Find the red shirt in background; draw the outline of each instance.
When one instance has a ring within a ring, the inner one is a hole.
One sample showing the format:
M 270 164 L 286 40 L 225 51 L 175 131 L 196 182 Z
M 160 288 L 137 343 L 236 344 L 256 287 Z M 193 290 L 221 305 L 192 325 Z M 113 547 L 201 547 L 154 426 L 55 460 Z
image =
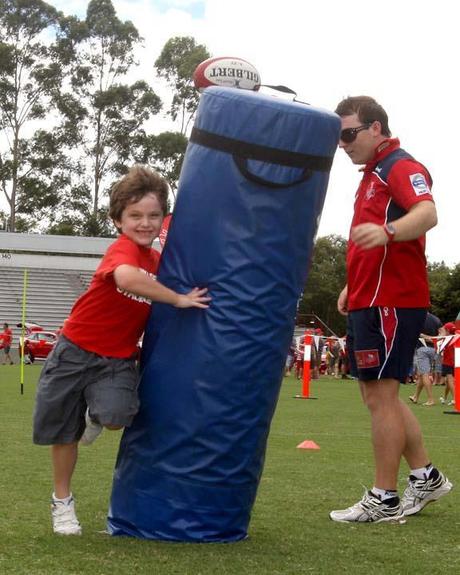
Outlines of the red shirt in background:
M 455 365 L 455 345 L 450 342 L 443 351 L 442 358 L 442 364 L 450 367 L 454 367 Z
M 0 334 L 0 344 L 4 347 L 11 347 L 13 336 L 11 328 L 5 328 L 2 334 Z

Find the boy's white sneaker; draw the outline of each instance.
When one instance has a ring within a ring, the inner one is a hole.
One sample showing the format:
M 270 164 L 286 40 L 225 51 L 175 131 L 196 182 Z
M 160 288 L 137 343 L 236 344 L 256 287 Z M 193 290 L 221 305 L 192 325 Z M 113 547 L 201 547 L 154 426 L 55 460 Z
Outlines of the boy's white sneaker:
M 80 524 L 75 513 L 75 506 L 73 497 L 67 504 L 61 501 L 57 501 L 53 497 L 51 506 L 52 522 L 54 533 L 61 535 L 81 535 L 82 532 Z
M 89 410 L 87 409 L 85 416 L 86 427 L 82 436 L 80 440 L 80 443 L 85 446 L 92 444 L 95 440 L 101 433 L 103 429 L 103 426 L 96 422 L 92 420 L 89 414 Z

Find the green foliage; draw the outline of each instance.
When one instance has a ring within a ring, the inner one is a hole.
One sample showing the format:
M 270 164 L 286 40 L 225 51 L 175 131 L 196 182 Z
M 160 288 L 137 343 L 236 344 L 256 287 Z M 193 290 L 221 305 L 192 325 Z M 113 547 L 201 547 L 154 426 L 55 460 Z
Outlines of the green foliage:
M 140 138 L 134 142 L 131 151 L 133 159 L 135 162 L 148 164 L 160 172 L 167 180 L 171 187 L 171 192 L 175 195 L 182 165 L 188 141 L 184 135 L 178 132 L 171 132 L 163 132 L 158 135 L 151 135 Z
M 331 235 L 324 237 L 318 238 L 314 247 L 312 260 L 305 289 L 299 305 L 298 316 L 298 323 L 302 322 L 302 315 L 314 313 L 318 316 L 338 335 L 343 335 L 345 331 L 345 319 L 337 312 L 337 298 L 346 283 L 346 241 L 343 237 L 336 235 Z
M 197 64 L 209 56 L 204 46 L 196 44 L 193 38 L 173 38 L 166 45 L 158 61 L 160 74 L 174 88 L 172 114 L 175 119 L 180 109 L 182 116 L 182 133 L 168 132 L 151 136 L 145 132 L 145 124 L 162 109 L 162 101 L 145 81 L 125 82 L 136 63 L 134 52 L 142 40 L 132 22 L 119 20 L 111 0 L 90 0 L 85 19 L 66 16 L 41 0 L 0 0 L 0 123 L 2 134 L 0 145 L 0 187 L 10 206 L 10 229 L 25 231 L 48 231 L 52 233 L 110 234 L 114 231 L 109 223 L 102 220 L 106 215 L 103 199 L 113 179 L 124 173 L 133 162 L 149 163 L 163 173 L 175 191 L 187 142 L 184 133 L 198 103 L 198 94 L 192 83 L 192 73 Z M 25 138 L 25 130 L 31 121 L 42 121 L 39 128 Z
M 27 202 L 27 190 L 51 189 L 53 184 L 49 170 L 42 170 L 46 162 L 46 157 L 50 151 L 49 146 L 51 135 L 47 139 L 44 130 L 29 137 L 23 136 L 25 127 L 33 121 L 44 119 L 52 111 L 51 94 L 60 87 L 63 71 L 59 63 L 54 61 L 53 47 L 44 40 L 45 33 L 58 26 L 59 14 L 56 9 L 40 0 L 0 0 L 0 123 L 2 136 L 0 140 L 0 186 L 10 208 L 10 230 L 15 231 L 17 214 L 25 213 L 24 208 Z
M 85 22 L 67 18 L 63 24 L 66 34 L 60 36 L 59 47 L 62 57 L 69 61 L 70 73 L 66 88 L 56 95 L 56 105 L 61 115 L 60 131 L 62 144 L 65 148 L 71 170 L 85 182 L 87 187 L 91 184 L 92 208 L 82 212 L 86 220 L 83 228 L 85 236 L 91 233 L 98 235 L 106 232 L 108 224 L 100 219 L 106 215 L 101 208 L 102 198 L 114 176 L 122 173 L 126 164 L 132 157 L 131 148 L 136 141 L 144 137 L 143 124 L 153 115 L 158 113 L 161 107 L 160 99 L 146 82 L 138 81 L 131 84 L 122 83 L 125 77 L 135 64 L 134 49 L 140 41 L 139 35 L 132 23 L 119 21 L 111 0 L 91 0 L 88 6 Z M 79 158 L 75 158 L 73 152 L 75 145 L 79 145 Z M 76 221 L 75 228 L 82 229 L 82 224 Z M 62 223 L 69 222 L 68 216 Z
M 446 319 L 446 296 L 448 296 L 450 279 L 452 271 L 444 262 L 428 264 L 428 274 L 430 289 L 431 305 L 431 312 L 445 321 L 449 321 Z
M 192 77 L 195 69 L 199 64 L 210 56 L 205 46 L 199 44 L 191 37 L 172 37 L 165 45 L 160 55 L 155 62 L 155 67 L 159 76 L 164 78 L 173 91 L 172 103 L 168 113 L 174 121 L 180 115 L 181 133 L 185 134 L 197 108 L 199 100 L 199 92 L 194 86 Z
M 460 264 L 457 264 L 451 271 L 449 276 L 444 294 L 444 305 L 443 312 L 440 317 L 446 321 L 454 321 L 457 317 L 460 311 Z

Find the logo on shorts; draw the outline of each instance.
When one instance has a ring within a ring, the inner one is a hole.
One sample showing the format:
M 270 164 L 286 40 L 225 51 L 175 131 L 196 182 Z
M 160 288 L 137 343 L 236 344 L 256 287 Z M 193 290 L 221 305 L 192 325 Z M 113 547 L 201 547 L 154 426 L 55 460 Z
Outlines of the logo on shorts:
M 371 350 L 363 350 L 355 351 L 355 357 L 358 369 L 361 369 L 379 367 L 380 365 L 379 354 L 378 350 L 375 349 Z

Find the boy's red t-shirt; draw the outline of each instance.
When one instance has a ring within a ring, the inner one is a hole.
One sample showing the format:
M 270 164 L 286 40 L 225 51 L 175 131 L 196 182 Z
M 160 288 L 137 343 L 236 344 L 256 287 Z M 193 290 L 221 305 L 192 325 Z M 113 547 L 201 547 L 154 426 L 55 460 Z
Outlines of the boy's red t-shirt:
M 160 253 L 153 249 L 140 246 L 122 234 L 108 249 L 94 275 L 88 290 L 75 302 L 69 317 L 65 322 L 61 333 L 71 341 L 83 349 L 107 357 L 127 358 L 136 354 L 138 342 L 144 330 L 150 311 L 151 301 L 121 290 L 116 286 L 113 275 L 114 269 L 123 264 L 134 266 L 154 278 L 159 265 Z

